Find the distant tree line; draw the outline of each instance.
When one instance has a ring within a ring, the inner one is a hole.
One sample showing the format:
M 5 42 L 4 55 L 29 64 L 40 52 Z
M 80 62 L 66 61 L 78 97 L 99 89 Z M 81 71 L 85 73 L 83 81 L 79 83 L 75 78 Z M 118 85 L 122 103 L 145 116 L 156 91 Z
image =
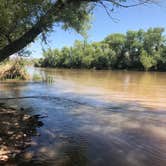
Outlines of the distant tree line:
M 164 28 L 156 27 L 158 28 L 150 28 L 146 31 L 141 29 L 137 31 L 133 31 L 129 30 L 126 34 L 115 33 L 108 36 L 102 41 L 100 42 L 87 43 L 86 41 L 76 41 L 72 47 L 63 47 L 61 50 L 57 49 L 49 49 L 43 52 L 43 57 L 35 63 L 35 66 L 46 67 L 67 68 L 71 68 L 102 69 L 116 69 L 139 70 L 157 70 L 166 71 L 166 38 L 163 33 L 164 33 Z

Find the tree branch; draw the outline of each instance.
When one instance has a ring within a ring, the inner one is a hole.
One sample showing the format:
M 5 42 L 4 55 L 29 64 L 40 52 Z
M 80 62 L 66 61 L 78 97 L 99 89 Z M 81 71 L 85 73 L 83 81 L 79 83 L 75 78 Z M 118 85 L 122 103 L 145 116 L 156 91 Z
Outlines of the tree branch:
M 121 7 L 126 8 L 134 7 L 146 4 L 152 2 L 152 0 L 142 0 L 138 3 L 133 4 L 129 5 L 125 5 L 121 3 L 116 1 L 117 0 L 104 0 L 102 1 L 110 2 L 114 5 Z
M 23 48 L 27 46 L 27 44 L 28 44 L 34 41 L 35 38 L 48 26 L 47 22 L 49 22 L 46 20 L 49 20 L 53 13 L 58 13 L 57 16 L 64 7 L 65 5 L 66 4 L 61 1 L 56 1 L 56 2 L 52 7 L 50 10 L 48 10 L 46 14 L 40 18 L 40 20 L 29 30 L 22 36 L 18 39 L 9 44 L 5 47 L 0 50 L 0 61 L 2 61 L 11 55 L 17 52 Z
M 61 0 L 56 0 L 54 5 L 52 6 L 50 10 L 47 11 L 45 15 L 41 16 L 38 22 L 30 29 L 24 33 L 21 37 L 14 41 L 9 42 L 9 44 L 0 50 L 0 62 L 4 60 L 11 55 L 19 51 L 25 47 L 30 43 L 33 42 L 36 37 L 44 31 L 47 27 L 53 23 L 53 22 L 50 21 L 50 17 L 51 19 L 53 15 L 55 20 L 59 18 L 57 17 L 61 15 L 61 13 L 65 7 L 66 6 L 70 3 L 76 3 L 79 1 L 75 0 L 65 0 L 67 1 Z M 101 3 L 108 2 L 112 4 L 113 5 L 119 6 L 125 8 L 127 8 L 145 4 L 146 3 L 152 2 L 152 0 L 141 0 L 140 3 L 135 4 L 131 5 L 124 5 L 118 1 L 116 0 L 82 0 L 83 3 L 83 1 L 86 2 Z

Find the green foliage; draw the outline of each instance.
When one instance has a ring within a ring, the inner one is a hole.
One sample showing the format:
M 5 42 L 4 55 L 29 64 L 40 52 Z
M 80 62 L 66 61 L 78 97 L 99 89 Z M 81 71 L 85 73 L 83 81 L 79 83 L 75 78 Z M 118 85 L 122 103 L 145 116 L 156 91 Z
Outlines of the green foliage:
M 2 48 L 16 40 L 20 38 L 23 34 L 29 30 L 39 22 L 43 16 L 47 14 L 48 11 L 52 8 L 57 5 L 57 9 L 58 7 L 58 1 L 56 5 L 55 1 L 44 0 L 16 0 L 18 1 L 12 0 L 8 1 L 4 0 L 0 0 L 0 23 L 1 21 L 0 28 L 0 48 Z M 43 35 L 52 29 L 53 23 L 56 23 L 61 25 L 63 29 L 73 28 L 78 32 L 82 34 L 84 34 L 86 29 L 89 27 L 90 14 L 93 7 L 89 3 L 78 1 L 77 3 L 73 1 L 69 2 L 64 8 L 60 10 L 58 15 L 56 12 L 56 6 L 55 8 L 55 12 L 51 13 L 49 19 L 45 20 L 43 20 L 43 24 L 47 26 L 43 26 L 43 30 L 42 31 Z M 59 7 L 60 5 L 60 0 L 59 2 Z
M 140 58 L 140 60 L 145 70 L 148 71 L 151 67 L 155 65 L 155 61 L 153 57 L 146 52 L 148 51 L 142 50 Z
M 53 50 L 49 49 L 43 52 L 43 59 L 38 60 L 38 66 L 47 67 L 52 67 L 75 68 L 85 68 L 92 69 L 90 68 L 99 69 L 120 69 L 153 70 L 166 70 L 166 42 L 164 34 L 163 36 L 164 28 L 150 28 L 146 31 L 142 30 L 134 31 L 129 31 L 125 34 L 112 34 L 106 37 L 103 41 L 99 42 L 88 43 L 85 41 L 75 41 L 73 47 L 65 47 L 60 50 L 56 49 Z
M 108 1 L 102 0 L 0 0 L 0 61 L 3 61 L 11 55 L 23 49 L 29 44 L 35 40 L 37 36 L 42 37 L 43 41 L 46 41 L 47 33 L 52 31 L 54 26 L 59 26 L 65 30 L 71 28 L 86 37 L 86 31 L 90 26 L 90 20 L 93 10 L 97 5 L 101 5 L 108 13 L 113 11 L 113 9 L 118 7 L 125 8 L 147 3 L 150 2 L 155 2 L 152 0 L 136 0 L 132 2 L 128 0 L 106 0 Z M 76 64 L 77 67 L 80 64 Z

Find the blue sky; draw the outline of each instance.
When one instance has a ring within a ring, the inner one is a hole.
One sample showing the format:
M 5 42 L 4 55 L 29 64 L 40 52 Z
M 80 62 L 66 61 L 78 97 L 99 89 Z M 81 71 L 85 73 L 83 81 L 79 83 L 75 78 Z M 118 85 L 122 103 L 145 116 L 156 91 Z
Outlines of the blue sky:
M 99 41 L 103 40 L 106 36 L 112 33 L 124 33 L 128 30 L 148 29 L 150 27 L 162 27 L 166 28 L 166 3 L 163 3 L 159 6 L 153 5 L 149 5 L 130 8 L 124 9 L 120 8 L 115 10 L 112 14 L 112 18 L 113 17 L 119 20 L 116 22 L 110 19 L 110 18 L 102 7 L 97 7 L 94 12 L 94 15 L 92 21 L 92 26 L 88 33 L 89 38 L 88 39 L 89 42 L 95 41 Z M 64 46 L 69 46 L 73 45 L 74 41 L 77 40 L 81 40 L 84 38 L 83 37 L 72 30 L 66 31 L 61 30 L 59 27 L 55 27 L 53 32 L 49 34 L 48 41 L 48 45 L 43 44 L 38 40 L 37 40 L 29 46 L 32 53 L 31 57 L 32 56 L 37 58 L 42 56 L 42 46 L 45 48 L 61 48 Z

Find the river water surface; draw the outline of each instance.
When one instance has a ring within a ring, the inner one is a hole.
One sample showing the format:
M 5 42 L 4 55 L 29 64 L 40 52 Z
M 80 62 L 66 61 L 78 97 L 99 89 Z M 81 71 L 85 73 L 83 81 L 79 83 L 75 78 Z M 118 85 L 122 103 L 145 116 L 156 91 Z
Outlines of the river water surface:
M 8 165 L 23 165 L 74 166 L 166 166 L 166 73 L 114 71 L 99 71 L 77 70 L 51 69 L 29 69 L 34 73 L 39 73 L 44 77 L 51 79 L 51 81 L 43 82 L 0 82 L 0 102 L 4 102 L 12 107 L 22 108 L 21 110 L 31 115 L 40 115 L 45 117 L 41 119 L 43 125 L 37 126 L 30 139 L 30 143 L 28 147 L 23 149 L 22 153 L 15 157 Z M 11 98 L 6 101 L 1 98 Z

